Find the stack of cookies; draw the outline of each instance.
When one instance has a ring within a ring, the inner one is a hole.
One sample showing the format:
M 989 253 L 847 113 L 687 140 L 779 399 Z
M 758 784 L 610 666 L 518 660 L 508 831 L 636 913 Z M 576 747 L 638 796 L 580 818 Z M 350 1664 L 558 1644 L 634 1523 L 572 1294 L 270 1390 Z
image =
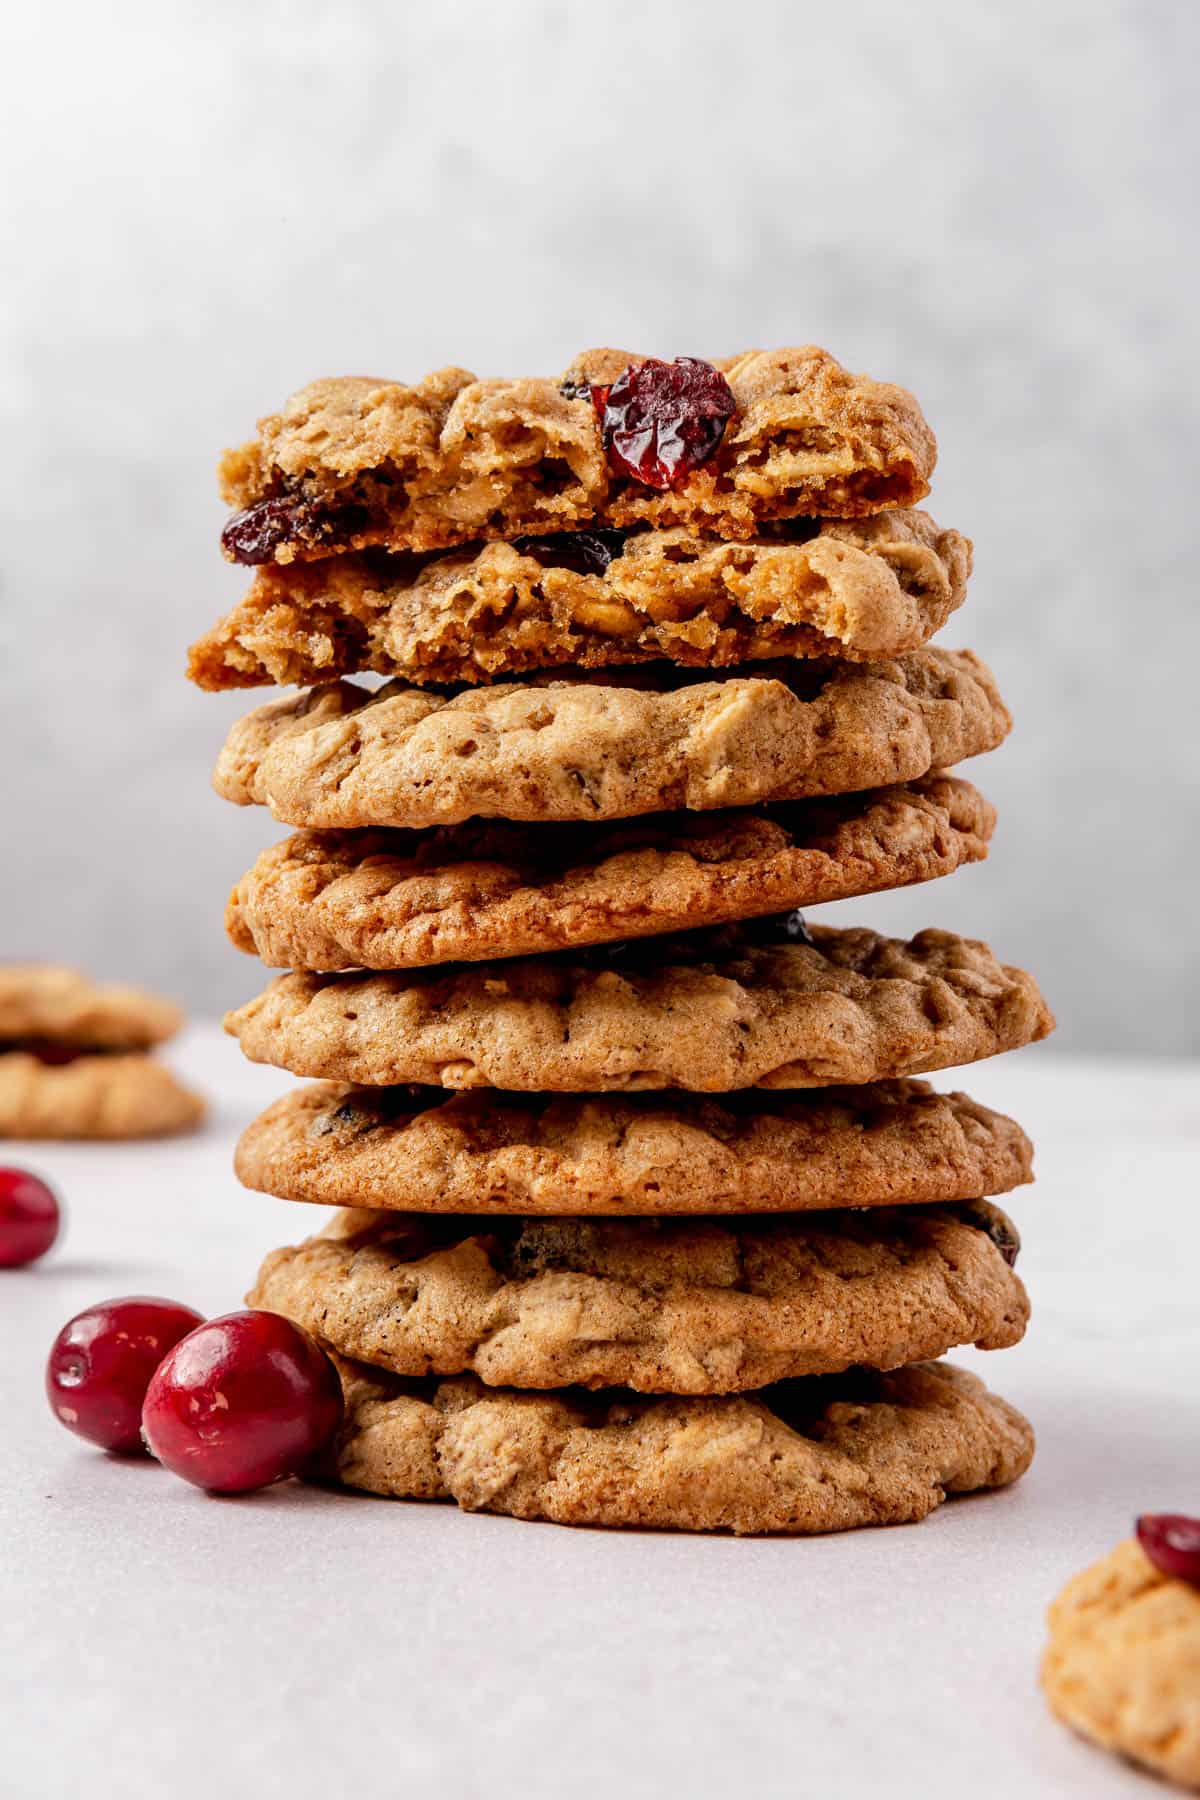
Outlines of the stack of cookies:
M 227 555 L 257 568 L 248 596 L 191 652 L 191 677 L 206 688 L 299 685 L 235 726 L 216 765 L 217 791 L 296 828 L 237 883 L 227 914 L 232 941 L 284 973 L 226 1022 L 248 1056 L 317 1080 L 272 1105 L 241 1139 L 237 1172 L 248 1187 L 340 1209 L 322 1233 L 268 1258 L 250 1298 L 314 1331 L 343 1373 L 347 1419 L 328 1472 L 350 1487 L 572 1523 L 803 1532 L 921 1519 L 948 1494 L 1011 1483 L 1032 1456 L 1030 1426 L 972 1375 L 937 1359 L 957 1344 L 1000 1349 L 1021 1339 L 1028 1315 L 1013 1225 L 992 1200 L 1030 1179 L 1031 1146 L 1012 1120 L 913 1078 L 1040 1039 L 1053 1023 L 1033 980 L 976 943 L 932 928 L 903 943 L 866 930 L 806 925 L 802 908 L 942 876 L 986 856 L 993 810 L 950 766 L 998 746 L 1010 722 L 989 670 L 971 653 L 927 647 L 966 593 L 971 545 L 912 506 L 927 493 L 935 442 L 914 400 L 808 347 L 709 363 L 587 352 L 558 380 L 483 381 L 452 368 L 411 387 L 364 379 L 321 381 L 302 391 L 223 464 Z

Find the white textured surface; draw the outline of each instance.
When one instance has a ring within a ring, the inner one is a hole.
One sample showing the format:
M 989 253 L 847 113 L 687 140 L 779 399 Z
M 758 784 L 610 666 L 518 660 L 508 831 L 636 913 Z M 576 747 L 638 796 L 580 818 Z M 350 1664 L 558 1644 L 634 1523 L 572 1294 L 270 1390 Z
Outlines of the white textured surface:
M 265 1249 L 302 1236 L 321 1214 L 238 1191 L 228 1167 L 233 1133 L 286 1078 L 247 1066 L 211 1031 L 193 1034 L 180 1061 L 219 1098 L 215 1123 L 196 1141 L 121 1149 L 40 1147 L 23 1158 L 59 1182 L 72 1211 L 65 1243 L 37 1270 L 3 1274 L 6 1453 L 0 1464 L 3 1530 L 0 1683 L 7 1699 L 0 1790 L 15 1800 L 325 1799 L 382 1793 L 442 1800 L 766 1796 L 921 1796 L 923 1800 L 1100 1800 L 1149 1792 L 1140 1776 L 1075 1741 L 1047 1715 L 1034 1685 L 1045 1604 L 1069 1574 L 1117 1542 L 1140 1509 L 1195 1509 L 1200 1416 L 1198 1319 L 1200 1066 L 1092 1064 L 1033 1052 L 963 1073 L 973 1093 L 1017 1113 L 1039 1142 L 1040 1184 L 1013 1197 L 1035 1316 L 1027 1342 L 1007 1354 L 961 1356 L 1034 1418 L 1041 1446 L 1031 1474 L 1010 1493 L 952 1502 L 921 1526 L 794 1542 L 580 1531 L 283 1486 L 248 1499 L 211 1500 L 150 1465 L 105 1459 L 60 1431 L 40 1396 L 41 1360 L 57 1327 L 84 1303 L 126 1291 L 164 1292 L 216 1311 L 234 1306 Z
M 6 951 L 66 954 L 163 985 L 214 1011 L 254 986 L 218 933 L 219 896 L 274 828 L 216 805 L 205 778 L 227 723 L 246 702 L 193 694 L 180 679 L 184 645 L 239 593 L 244 578 L 218 561 L 214 454 L 312 375 L 350 370 L 405 376 L 452 361 L 490 373 L 554 370 L 588 342 L 698 354 L 811 339 L 918 392 L 942 440 L 933 510 L 977 539 L 974 597 L 947 634 L 993 659 L 1019 722 L 1012 746 L 980 771 L 1003 816 L 996 863 L 986 874 L 870 908 L 874 923 L 971 929 L 1043 973 L 1065 1019 L 1060 1046 L 1143 1052 L 1200 1051 L 1200 975 L 1193 898 L 1200 862 L 1188 820 L 1200 771 L 1194 672 L 1200 661 L 1192 528 L 1200 350 L 1195 213 L 1200 7 L 1171 0 L 1010 0 L 1003 6 L 869 0 L 834 8 L 803 0 L 393 5 L 357 0 L 210 0 L 206 6 L 59 1 L 14 10 L 0 67 L 2 309 L 0 699 L 6 771 L 6 852 L 24 871 L 0 893 L 0 943 Z

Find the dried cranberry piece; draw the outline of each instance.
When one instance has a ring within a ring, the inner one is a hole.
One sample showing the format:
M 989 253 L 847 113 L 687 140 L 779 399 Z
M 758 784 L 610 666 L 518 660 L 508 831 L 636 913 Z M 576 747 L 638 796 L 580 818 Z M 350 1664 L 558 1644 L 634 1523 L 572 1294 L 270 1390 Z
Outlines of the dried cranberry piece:
M 802 515 L 791 519 L 770 523 L 764 528 L 763 535 L 788 543 L 800 544 L 811 540 L 819 535 L 822 522 L 820 518 L 806 515 Z
M 308 547 L 320 544 L 335 536 L 348 538 L 365 529 L 370 520 L 367 508 L 354 503 L 332 506 L 299 498 L 267 498 L 230 518 L 222 531 L 221 544 L 226 556 L 240 564 L 254 566 L 270 562 L 281 545 L 297 541 Z
M 514 547 L 521 553 L 532 557 L 545 567 L 562 567 L 581 574 L 604 575 L 612 561 L 623 554 L 626 538 L 625 532 L 604 528 L 536 536 L 525 536 L 514 539 Z
M 54 1039 L 38 1037 L 29 1037 L 0 1041 L 0 1054 L 18 1053 L 30 1056 L 47 1066 L 64 1066 L 85 1055 L 94 1055 L 104 1053 L 98 1046 L 91 1048 Z
M 957 1209 L 965 1222 L 985 1233 L 995 1245 L 1010 1268 L 1015 1266 L 1021 1247 L 1020 1237 L 1013 1225 L 996 1210 L 981 1202 L 966 1202 Z
M 228 520 L 221 534 L 222 550 L 234 561 L 244 565 L 258 565 L 271 561 L 276 549 L 296 535 L 301 508 L 297 502 L 280 499 L 268 499 L 234 515 Z
M 696 358 L 682 357 L 670 362 L 653 359 L 627 367 L 608 389 L 593 388 L 593 401 L 601 415 L 602 439 L 611 464 L 650 487 L 666 490 L 711 459 L 737 406 L 726 378 L 710 365 Z
M 1138 1519 L 1136 1529 L 1139 1544 L 1148 1558 L 1162 1574 L 1200 1586 L 1200 1519 L 1179 1514 L 1145 1514 Z
M 769 915 L 745 921 L 742 928 L 748 940 L 761 944 L 802 944 L 815 948 L 815 943 L 802 912 L 795 910 L 784 914 Z

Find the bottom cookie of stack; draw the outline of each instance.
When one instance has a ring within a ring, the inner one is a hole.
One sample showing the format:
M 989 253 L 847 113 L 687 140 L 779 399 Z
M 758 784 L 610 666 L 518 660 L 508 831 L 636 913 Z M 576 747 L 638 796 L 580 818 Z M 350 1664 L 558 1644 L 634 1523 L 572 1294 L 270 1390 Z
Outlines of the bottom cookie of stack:
M 704 1219 L 454 1218 L 347 1211 L 306 1244 L 268 1256 L 248 1303 L 286 1314 L 319 1337 L 336 1359 L 347 1399 L 344 1429 L 321 1474 L 346 1486 L 393 1497 L 453 1498 L 462 1506 L 563 1523 L 800 1534 L 921 1520 L 949 1494 L 1007 1485 L 1026 1470 L 1034 1447 L 1028 1422 L 971 1375 L 930 1358 L 961 1342 L 1000 1349 L 1021 1339 L 1029 1303 L 1014 1268 L 1017 1234 L 999 1208 L 979 1202 L 775 1218 Z
M 327 1473 L 344 1486 L 391 1497 L 456 1500 L 461 1507 L 567 1524 L 764 1533 L 804 1534 L 919 1521 L 950 1495 L 1007 1485 L 1024 1473 L 1033 1454 L 1033 1431 L 1023 1416 L 965 1371 L 944 1363 L 917 1364 L 886 1375 L 863 1371 L 791 1382 L 748 1394 L 701 1398 L 639 1396 L 628 1390 L 539 1392 L 487 1388 L 473 1376 L 421 1381 L 341 1362 L 348 1415 Z

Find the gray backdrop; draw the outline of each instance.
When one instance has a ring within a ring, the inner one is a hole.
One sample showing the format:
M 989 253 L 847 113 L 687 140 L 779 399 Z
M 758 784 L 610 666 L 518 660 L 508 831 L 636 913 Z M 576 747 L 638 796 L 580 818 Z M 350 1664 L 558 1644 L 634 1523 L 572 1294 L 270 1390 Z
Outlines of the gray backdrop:
M 1194 588 L 1198 335 L 1196 206 L 1200 8 L 1180 0 L 863 3 L 516 4 L 114 4 L 61 1 L 24 12 L 3 70 L 2 665 L 7 847 L 0 953 L 68 957 L 165 986 L 211 1012 L 255 990 L 260 973 L 222 938 L 224 890 L 276 828 L 211 796 L 207 771 L 227 725 L 249 702 L 198 695 L 181 678 L 185 644 L 237 596 L 245 578 L 219 561 L 213 458 L 296 386 L 322 372 L 412 375 L 451 361 L 491 374 L 558 370 L 578 347 L 605 342 L 669 355 L 818 340 L 850 364 L 913 387 L 941 438 L 932 510 L 977 541 L 972 598 L 946 634 L 992 659 L 1018 718 L 1014 739 L 976 771 L 1002 814 L 992 862 L 948 882 L 841 912 L 905 929 L 938 922 L 988 937 L 1005 957 L 1033 965 L 1062 1015 L 1062 1047 L 1181 1053 L 1200 1043 L 1195 879 L 1200 623 Z

